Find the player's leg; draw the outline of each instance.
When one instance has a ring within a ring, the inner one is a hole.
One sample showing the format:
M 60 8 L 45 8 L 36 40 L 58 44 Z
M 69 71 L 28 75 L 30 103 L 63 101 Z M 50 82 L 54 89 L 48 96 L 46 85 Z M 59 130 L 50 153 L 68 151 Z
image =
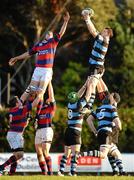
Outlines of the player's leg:
M 117 146 L 114 144 L 113 143 L 108 154 L 108 160 L 111 166 L 113 173 L 114 177 L 115 176 L 119 174 L 118 170 L 118 166 L 116 164 L 116 160 L 115 155 L 114 157 L 111 153 L 115 150 Z
M 97 138 L 99 145 L 100 149 L 99 147 L 99 151 L 97 150 L 88 151 L 84 156 L 86 155 L 86 154 L 90 156 L 99 157 L 103 159 L 104 159 L 106 158 L 110 148 L 111 148 L 111 143 L 112 139 L 111 134 L 112 133 L 105 131 L 102 130 L 98 132 L 97 137 Z
M 37 95 L 34 101 L 36 102 L 40 102 L 40 106 L 38 106 L 37 113 L 38 114 L 39 114 L 43 104 L 43 100 L 44 94 L 45 93 L 49 83 L 52 79 L 52 70 L 50 69 L 46 70 L 43 70 L 42 74 L 41 74 L 39 83 L 38 88 L 36 92 L 37 92 Z
M 100 158 L 105 159 L 106 158 L 109 151 L 111 147 L 112 140 L 112 136 L 111 132 L 107 131 L 100 130 L 97 135 L 98 142 L 99 142 L 100 147 L 99 151 L 100 149 Z
M 48 175 L 52 175 L 53 174 L 52 169 L 52 160 L 50 154 L 50 150 L 53 137 L 53 129 L 50 127 L 46 128 L 42 128 L 45 130 L 43 131 L 42 132 L 42 146 L 43 152 L 47 167 L 48 172 L 47 173 Z
M 81 107 L 85 106 L 88 102 L 90 105 L 90 102 L 89 102 L 91 98 L 92 95 L 94 100 L 95 99 L 96 89 L 96 87 L 101 77 L 103 76 L 104 72 L 104 68 L 96 68 L 95 66 L 91 66 L 90 69 L 90 73 L 87 79 L 86 84 L 86 92 L 85 96 L 81 101 Z
M 96 89 L 97 84 L 99 81 L 99 76 L 101 75 L 96 76 L 98 75 L 95 76 L 93 75 L 88 77 L 86 85 L 87 85 L 85 96 L 86 97 L 82 98 L 80 102 L 81 102 L 80 104 L 80 108 L 78 109 L 82 110 L 82 108 L 88 104 L 90 108 L 91 109 L 92 109 L 92 105 L 93 105 L 95 99 Z
M 7 140 L 10 146 L 13 153 L 13 155 L 6 161 L 0 166 L 0 170 L 2 174 L 2 170 L 3 172 L 5 168 L 10 165 L 12 165 L 12 166 L 11 166 L 10 171 L 12 174 L 15 173 L 17 164 L 17 160 L 21 159 L 22 158 L 24 153 L 23 150 L 24 144 L 24 140 L 22 134 L 15 132 L 8 132 L 7 135 Z M 13 164 L 15 165 L 13 166 L 12 163 Z
M 109 93 L 108 89 L 105 83 L 101 77 L 99 81 L 97 84 L 97 96 L 100 102 L 101 101 L 102 103 L 103 100 Z
M 42 147 L 42 137 L 41 133 L 42 135 L 41 129 L 37 129 L 35 137 L 35 148 L 37 155 L 38 162 L 43 175 L 46 175 L 47 174 L 46 167 L 46 163 L 43 152 Z
M 24 103 L 26 101 L 31 91 L 37 91 L 39 85 L 40 77 L 40 73 L 38 68 L 35 68 L 35 69 L 32 76 L 31 81 L 24 93 L 23 93 L 20 98 Z
M 114 145 L 110 152 L 111 156 L 115 158 L 115 162 L 119 170 L 119 174 L 122 175 L 127 175 L 126 170 L 125 172 L 124 166 L 122 160 L 122 156 L 117 146 L 115 145 Z
M 72 145 L 71 148 L 72 153 L 71 160 L 71 164 L 70 175 L 72 176 L 76 176 L 77 174 L 77 170 L 76 170 L 78 162 L 78 159 L 79 157 L 81 144 L 75 144 L 77 145 Z
M 65 168 L 67 161 L 67 160 L 69 157 L 71 153 L 70 143 L 72 143 L 72 137 L 71 139 L 72 135 L 72 132 L 70 132 L 70 128 L 66 128 L 66 130 L 64 136 L 64 140 L 65 144 L 64 149 L 64 153 L 61 159 L 60 164 L 59 170 L 58 173 L 59 176 L 64 176 Z
M 72 151 L 71 162 L 70 175 L 72 176 L 76 176 L 77 174 L 76 168 L 77 168 L 78 159 L 80 155 L 81 140 L 81 131 L 80 131 L 73 129 L 72 132 L 72 136 L 71 151 Z
M 69 146 L 65 146 L 64 149 L 64 153 L 61 158 L 60 163 L 60 164 L 58 172 L 59 177 L 60 176 L 64 176 L 65 168 L 67 161 L 71 154 L 71 147 Z

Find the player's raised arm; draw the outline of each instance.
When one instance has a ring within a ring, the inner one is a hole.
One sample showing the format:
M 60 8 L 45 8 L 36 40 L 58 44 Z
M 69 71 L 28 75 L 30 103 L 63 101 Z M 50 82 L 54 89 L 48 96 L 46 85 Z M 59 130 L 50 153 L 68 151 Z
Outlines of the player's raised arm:
M 55 102 L 54 93 L 53 87 L 51 81 L 48 86 L 48 91 L 49 101 L 51 102 Z
M 64 21 L 59 33 L 61 37 L 63 36 L 66 30 L 68 23 L 68 22 L 70 18 L 69 12 L 66 12 L 64 16 L 63 17 Z
M 93 16 L 94 11 L 93 10 L 89 8 L 90 9 L 84 9 L 81 14 L 82 14 L 84 20 L 85 20 L 87 27 L 89 31 L 92 35 L 94 37 L 96 37 L 98 34 L 98 32 L 95 27 L 91 20 L 91 16 Z
M 30 57 L 30 56 L 29 52 L 26 52 L 18 56 L 14 57 L 9 60 L 9 65 L 12 66 L 18 61 L 20 60 L 24 60 Z

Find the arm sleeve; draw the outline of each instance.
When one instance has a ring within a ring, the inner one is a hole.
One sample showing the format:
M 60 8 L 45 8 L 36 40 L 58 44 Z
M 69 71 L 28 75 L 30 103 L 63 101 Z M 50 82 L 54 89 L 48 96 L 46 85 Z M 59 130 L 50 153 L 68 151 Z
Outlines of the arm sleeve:
M 56 33 L 54 35 L 54 41 L 58 43 L 59 42 L 61 38 L 60 34 Z

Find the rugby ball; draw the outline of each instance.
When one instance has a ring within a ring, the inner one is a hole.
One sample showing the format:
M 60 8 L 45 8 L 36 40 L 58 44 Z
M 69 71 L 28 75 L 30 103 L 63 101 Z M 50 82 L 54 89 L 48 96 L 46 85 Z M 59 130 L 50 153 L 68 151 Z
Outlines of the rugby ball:
M 86 9 L 82 10 L 81 14 L 84 16 L 85 15 L 89 15 L 90 17 L 94 15 L 94 10 L 90 8 L 84 8 Z

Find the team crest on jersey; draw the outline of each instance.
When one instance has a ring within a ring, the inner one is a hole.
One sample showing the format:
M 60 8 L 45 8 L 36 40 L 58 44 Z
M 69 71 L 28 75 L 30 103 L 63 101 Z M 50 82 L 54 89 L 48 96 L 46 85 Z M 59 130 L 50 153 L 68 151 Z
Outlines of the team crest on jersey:
M 47 50 L 40 50 L 38 53 L 38 55 L 48 54 L 50 52 Z

